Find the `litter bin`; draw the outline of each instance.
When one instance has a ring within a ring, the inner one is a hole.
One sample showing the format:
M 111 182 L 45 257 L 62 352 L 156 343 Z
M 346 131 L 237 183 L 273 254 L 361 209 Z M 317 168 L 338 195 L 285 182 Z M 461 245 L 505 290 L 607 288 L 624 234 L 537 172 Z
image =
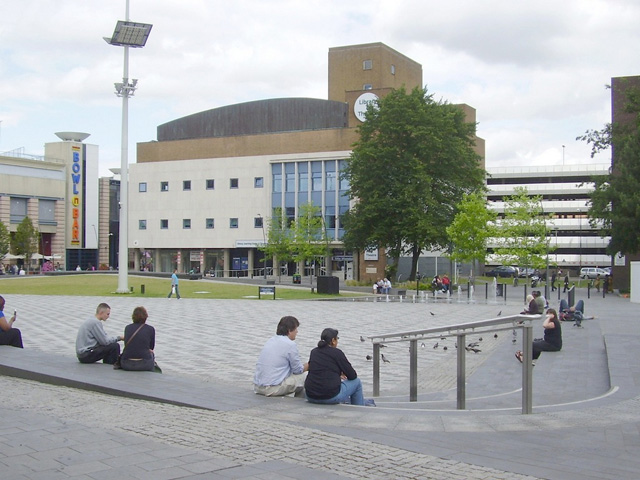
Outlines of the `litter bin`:
M 299 274 L 293 274 L 293 284 L 301 284 L 301 275 Z
M 504 284 L 502 284 L 498 283 L 496 286 L 496 296 L 501 297 L 505 296 L 504 295 Z

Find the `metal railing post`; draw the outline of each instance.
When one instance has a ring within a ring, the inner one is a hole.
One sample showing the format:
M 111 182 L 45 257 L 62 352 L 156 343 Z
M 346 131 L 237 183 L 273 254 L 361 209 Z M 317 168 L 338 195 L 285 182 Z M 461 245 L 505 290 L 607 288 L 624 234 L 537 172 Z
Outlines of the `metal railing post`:
M 532 359 L 532 353 L 533 331 L 532 325 L 529 323 L 523 327 L 523 346 L 522 350 L 523 354 L 522 377 L 522 414 L 532 414 L 532 391 L 533 387 L 532 382 L 532 374 L 533 370 Z
M 410 370 L 409 374 L 410 384 L 409 400 L 413 402 L 417 401 L 418 377 L 418 365 L 417 344 L 417 340 L 411 340 L 409 349 L 410 351 Z
M 466 335 L 460 333 L 457 337 L 457 409 L 462 410 L 466 409 L 466 381 L 465 383 L 466 367 L 465 363 L 466 357 L 466 352 L 465 348 L 466 344 Z
M 380 393 L 380 344 L 374 342 L 373 349 L 373 396 L 377 397 Z

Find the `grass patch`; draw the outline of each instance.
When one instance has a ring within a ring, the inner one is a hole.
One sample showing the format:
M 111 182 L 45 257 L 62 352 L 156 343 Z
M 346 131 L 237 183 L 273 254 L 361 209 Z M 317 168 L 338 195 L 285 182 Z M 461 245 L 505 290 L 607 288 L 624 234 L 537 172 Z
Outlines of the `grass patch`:
M 22 277 L 10 276 L 0 277 L 0 295 L 11 294 L 91 296 L 117 296 L 118 278 L 117 274 L 86 273 L 80 274 L 52 276 L 32 275 Z M 191 280 L 181 279 L 179 284 L 181 297 L 186 298 L 227 299 L 253 299 L 258 300 L 258 285 L 239 285 L 231 283 L 206 280 Z M 131 297 L 152 298 L 166 297 L 170 289 L 170 280 L 166 278 L 144 277 L 129 275 L 128 280 L 129 287 L 133 287 L 133 293 L 123 294 Z M 310 288 L 287 288 L 276 285 L 276 299 L 291 300 L 328 298 L 335 298 L 341 295 L 312 294 Z M 272 300 L 272 296 L 263 296 L 262 301 Z M 141 285 L 145 285 L 145 294 L 141 293 Z

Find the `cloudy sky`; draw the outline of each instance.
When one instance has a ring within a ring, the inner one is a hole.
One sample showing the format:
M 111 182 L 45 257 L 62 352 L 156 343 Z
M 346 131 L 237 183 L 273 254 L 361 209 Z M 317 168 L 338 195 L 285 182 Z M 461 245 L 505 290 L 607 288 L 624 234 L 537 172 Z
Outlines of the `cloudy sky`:
M 636 0 L 366 0 L 130 0 L 130 20 L 154 24 L 146 48 L 130 50 L 130 78 L 139 78 L 137 94 L 129 101 L 129 160 L 135 162 L 135 143 L 156 139 L 156 126 L 186 115 L 226 105 L 267 98 L 294 97 L 327 98 L 327 57 L 329 47 L 382 42 L 423 65 L 423 83 L 437 97 L 453 103 L 467 103 L 477 109 L 478 134 L 486 140 L 487 166 L 553 164 L 565 164 L 608 162 L 608 152 L 591 160 L 589 146 L 574 139 L 588 129 L 598 129 L 610 120 L 610 93 L 605 87 L 613 76 L 640 75 L 640 2 Z M 0 15 L 0 153 L 23 148 L 25 154 L 44 155 L 44 143 L 58 141 L 55 131 L 80 131 L 92 134 L 85 142 L 100 145 L 100 175 L 120 165 L 122 101 L 114 94 L 113 82 L 122 81 L 124 49 L 108 45 L 101 37 L 111 37 L 116 21 L 124 19 L 126 0 L 1 0 Z

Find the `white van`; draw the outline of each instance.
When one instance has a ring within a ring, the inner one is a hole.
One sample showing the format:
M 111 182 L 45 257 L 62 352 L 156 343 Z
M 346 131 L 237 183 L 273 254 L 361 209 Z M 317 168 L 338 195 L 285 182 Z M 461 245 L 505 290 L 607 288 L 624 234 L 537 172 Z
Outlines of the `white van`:
M 609 273 L 604 270 L 605 269 L 599 268 L 582 268 L 580 271 L 580 278 L 583 279 L 587 278 L 591 279 L 595 279 L 599 274 L 601 278 L 603 278 Z

